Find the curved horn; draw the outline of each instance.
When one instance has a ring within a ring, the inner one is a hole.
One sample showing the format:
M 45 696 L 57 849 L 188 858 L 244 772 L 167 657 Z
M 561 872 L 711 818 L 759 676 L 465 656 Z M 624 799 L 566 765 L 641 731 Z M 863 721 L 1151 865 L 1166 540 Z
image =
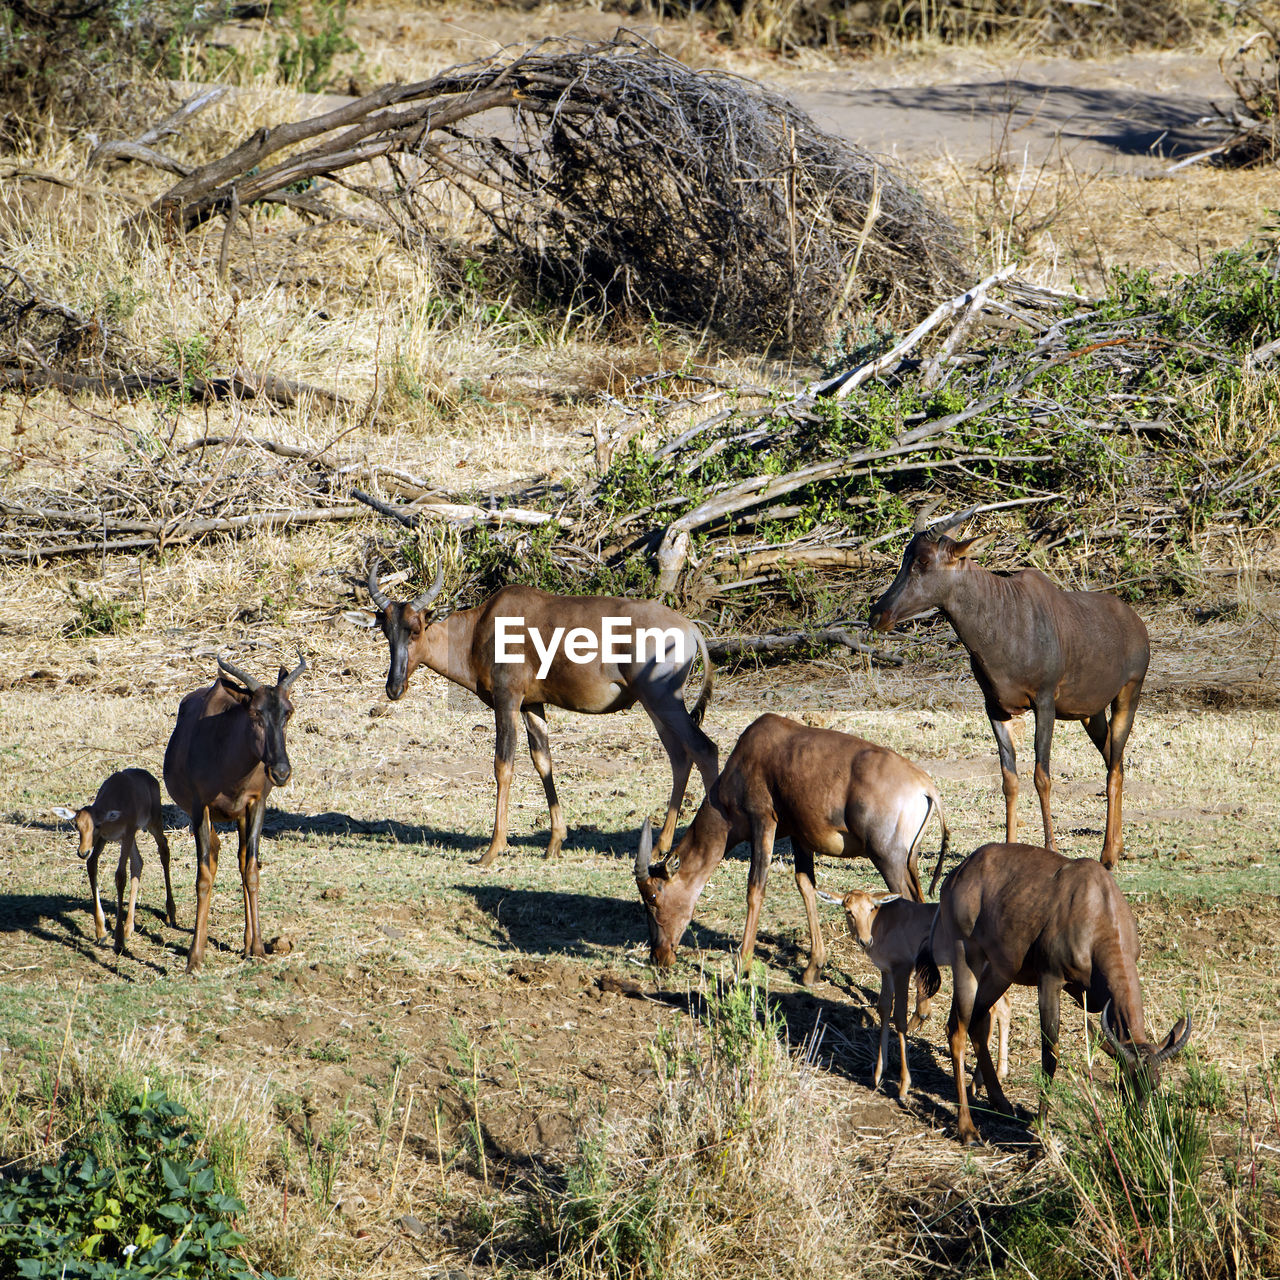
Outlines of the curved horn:
M 370 565 L 366 586 L 372 601 L 380 610 L 384 610 L 392 603 L 387 596 L 381 592 L 380 588 L 376 562 Z
M 440 594 L 444 584 L 444 572 L 442 566 L 438 571 L 432 585 L 427 591 L 416 597 L 410 603 L 410 607 L 419 613 L 423 610 Z
M 647 817 L 640 835 L 640 841 L 634 867 L 635 878 L 638 882 L 646 879 L 649 875 L 652 852 L 652 823 Z
M 1190 1019 L 1183 1015 L 1174 1025 L 1164 1043 L 1156 1053 L 1157 1060 L 1164 1061 L 1176 1055 L 1184 1048 L 1190 1037 L 1192 1029 Z
M 977 512 L 979 505 L 975 504 L 958 513 L 937 522 L 930 531 L 935 537 L 951 530 L 966 522 Z
M 255 693 L 262 687 L 260 681 L 226 661 L 219 655 L 217 659 L 217 665 L 220 670 L 242 684 L 250 693 Z
M 305 670 L 307 665 L 304 657 L 299 650 L 298 656 L 300 660 L 298 666 L 293 669 L 284 679 L 279 682 L 278 687 L 279 692 L 287 694 L 291 686 L 298 676 Z
M 1119 1056 L 1132 1066 L 1137 1063 L 1137 1056 L 1131 1046 L 1121 1041 L 1116 1031 L 1111 1017 L 1112 1001 L 1108 1000 L 1102 1011 L 1100 1022 L 1103 1033 L 1107 1040 Z

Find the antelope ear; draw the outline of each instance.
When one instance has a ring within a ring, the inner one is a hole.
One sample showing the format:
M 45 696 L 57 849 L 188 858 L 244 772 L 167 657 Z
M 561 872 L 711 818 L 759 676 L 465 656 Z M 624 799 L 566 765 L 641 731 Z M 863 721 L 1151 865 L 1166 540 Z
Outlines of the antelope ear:
M 843 906 L 843 898 L 839 897 L 821 889 L 816 889 L 816 896 L 824 902 L 836 905 Z
M 975 558 L 983 552 L 995 539 L 996 534 L 986 534 L 956 543 L 953 553 L 956 559 L 969 558 Z
M 893 893 L 882 896 L 878 899 L 874 899 L 874 903 L 877 908 L 882 907 L 892 902 L 901 899 L 901 894 Z
M 67 821 L 74 821 L 76 817 L 76 812 L 66 807 L 60 806 L 51 808 L 51 812 L 55 815 Z
M 342 616 L 353 625 L 363 629 L 371 629 L 377 626 L 377 614 L 371 611 L 359 610 L 345 610 Z

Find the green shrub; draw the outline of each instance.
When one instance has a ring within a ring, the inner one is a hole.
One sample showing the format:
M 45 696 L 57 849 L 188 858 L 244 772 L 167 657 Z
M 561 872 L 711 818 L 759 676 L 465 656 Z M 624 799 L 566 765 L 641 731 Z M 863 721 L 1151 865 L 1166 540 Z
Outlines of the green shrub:
M 79 1130 L 54 1164 L 32 1164 L 0 1177 L 0 1274 L 28 1280 L 112 1280 L 125 1272 L 142 1277 L 215 1277 L 239 1280 L 270 1276 L 249 1266 L 241 1251 L 246 1239 L 234 1229 L 233 1218 L 245 1210 L 223 1172 L 197 1152 L 202 1136 L 186 1109 L 159 1091 L 143 1092 L 117 1113 L 101 1108 L 93 1125 Z

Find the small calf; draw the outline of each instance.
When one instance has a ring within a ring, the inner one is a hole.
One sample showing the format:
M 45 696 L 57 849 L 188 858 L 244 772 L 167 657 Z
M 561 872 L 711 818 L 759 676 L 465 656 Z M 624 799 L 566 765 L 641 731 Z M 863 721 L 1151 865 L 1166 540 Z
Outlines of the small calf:
M 114 943 L 115 954 L 120 954 L 133 933 L 136 901 L 143 862 L 136 838 L 137 830 L 148 829 L 156 843 L 165 879 L 167 920 L 171 928 L 177 926 L 175 901 L 171 890 L 169 846 L 162 825 L 160 788 L 157 779 L 145 769 L 131 768 L 111 774 L 100 788 L 92 804 L 75 811 L 59 805 L 52 813 L 75 824 L 80 836 L 79 856 L 87 859 L 96 937 L 99 942 L 106 936 L 105 919 L 99 896 L 97 878 L 99 857 L 107 840 L 120 841 L 120 857 L 116 873 L 117 907 Z M 124 892 L 127 878 L 129 885 L 128 911 L 124 912 Z
M 847 892 L 842 898 L 819 890 L 820 899 L 843 906 L 850 933 L 883 976 L 878 1004 L 881 1032 L 872 1085 L 877 1088 L 888 1063 L 890 1018 L 898 1034 L 901 1068 L 898 1099 L 905 1104 L 911 1084 L 906 1049 L 906 1035 L 915 1031 L 929 1017 L 931 998 L 917 981 L 915 1010 L 908 1022 L 906 1015 L 910 980 L 919 951 L 927 941 L 937 913 L 937 904 L 915 902 L 894 894 L 877 896 L 858 889 Z M 991 1009 L 997 1023 L 999 1042 L 997 1077 L 1002 1080 L 1007 1076 L 1011 1004 L 1006 994 Z M 974 1088 L 981 1087 L 981 1072 L 975 1075 Z

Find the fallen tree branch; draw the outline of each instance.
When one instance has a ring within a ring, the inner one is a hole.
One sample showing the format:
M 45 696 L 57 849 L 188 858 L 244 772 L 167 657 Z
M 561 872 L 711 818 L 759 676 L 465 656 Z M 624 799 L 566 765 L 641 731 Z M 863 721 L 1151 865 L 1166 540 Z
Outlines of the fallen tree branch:
M 77 514 L 38 509 L 32 512 L 51 523 L 61 521 L 85 527 L 101 527 L 103 537 L 92 542 L 56 542 L 30 548 L 0 549 L 0 559 L 11 560 L 43 559 L 62 555 L 119 550 L 158 549 L 183 543 L 213 533 L 235 533 L 253 529 L 283 528 L 296 525 L 347 521 L 361 517 L 365 512 L 360 506 L 340 506 L 329 508 L 313 508 L 261 511 L 230 517 L 162 522 L 120 521 L 82 516 Z M 150 536 L 111 541 L 111 533 L 144 532 Z
M 465 530 L 478 525 L 500 526 L 506 523 L 535 526 L 553 523 L 566 530 L 573 527 L 573 521 L 545 512 L 515 507 L 487 509 L 475 505 L 452 502 L 417 502 L 406 509 L 384 502 L 360 489 L 352 489 L 352 495 L 369 506 L 408 528 L 418 528 L 424 515 L 434 516 Z
M 336 392 L 270 374 L 258 376 L 243 371 L 228 377 L 182 377 L 172 373 L 108 374 L 75 374 L 43 366 L 38 369 L 23 365 L 0 365 L 0 390 L 19 388 L 28 392 L 49 388 L 67 391 L 90 391 L 106 395 L 132 396 L 137 394 L 168 390 L 188 395 L 197 402 L 216 401 L 235 397 L 244 399 L 263 398 L 285 407 L 294 407 L 306 396 L 349 408 L 353 402 Z
M 983 297 L 990 288 L 1011 276 L 1016 269 L 1016 264 L 1009 263 L 965 292 L 940 304 L 900 342 L 878 358 L 825 381 L 814 384 L 809 388 L 809 394 L 816 396 L 830 395 L 842 400 L 863 383 L 892 366 L 917 345 L 931 330 L 958 311 Z

